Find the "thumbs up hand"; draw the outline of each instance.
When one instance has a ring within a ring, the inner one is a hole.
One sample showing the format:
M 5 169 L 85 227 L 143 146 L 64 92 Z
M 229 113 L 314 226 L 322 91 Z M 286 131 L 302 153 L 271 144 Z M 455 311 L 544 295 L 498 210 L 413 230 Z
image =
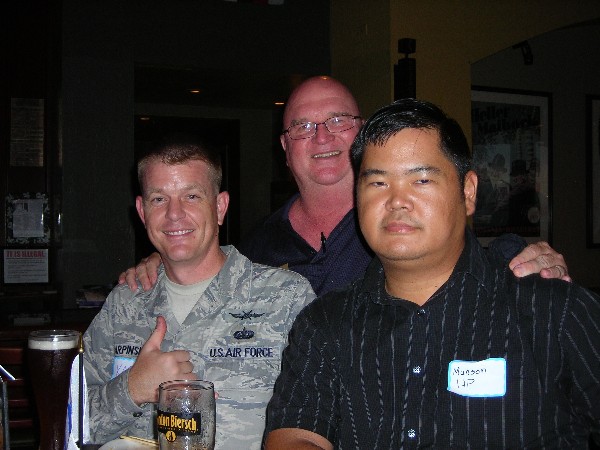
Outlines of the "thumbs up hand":
M 137 405 L 158 401 L 158 385 L 164 381 L 183 379 L 198 379 L 193 372 L 193 365 L 190 360 L 190 352 L 182 350 L 178 350 L 167 352 L 161 352 L 161 344 L 167 331 L 166 320 L 160 315 L 157 320 L 155 329 L 142 348 L 133 366 L 129 369 L 128 386 L 130 396 Z

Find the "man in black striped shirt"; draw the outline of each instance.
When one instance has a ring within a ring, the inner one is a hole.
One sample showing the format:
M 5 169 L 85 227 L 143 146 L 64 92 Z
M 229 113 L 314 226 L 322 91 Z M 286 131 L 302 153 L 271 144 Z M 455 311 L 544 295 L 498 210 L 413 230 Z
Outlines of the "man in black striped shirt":
M 466 222 L 475 209 L 478 176 L 472 171 L 468 144 L 459 125 L 430 103 L 407 99 L 380 109 L 361 129 L 351 149 L 356 176 L 357 209 L 361 231 L 376 256 L 363 278 L 342 291 L 331 292 L 306 307 L 296 319 L 268 413 L 266 449 L 337 448 L 586 448 L 590 432 L 600 431 L 600 299 L 582 287 L 556 279 L 547 280 L 535 275 L 518 279 L 509 271 L 502 256 L 483 251 Z

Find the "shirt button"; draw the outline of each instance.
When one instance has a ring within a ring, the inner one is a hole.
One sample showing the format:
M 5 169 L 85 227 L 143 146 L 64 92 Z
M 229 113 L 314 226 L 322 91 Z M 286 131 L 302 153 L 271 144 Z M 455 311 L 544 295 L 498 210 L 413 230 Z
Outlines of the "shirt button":
M 416 374 L 417 375 L 421 373 L 421 367 L 419 366 L 414 366 L 412 370 L 413 374 Z
M 142 416 L 143 413 L 141 412 L 135 412 L 134 411 L 133 416 L 137 418 L 138 417 Z
M 413 429 L 409 429 L 407 433 L 409 438 L 411 439 L 415 439 L 416 437 L 416 431 Z
M 425 309 L 422 308 L 418 310 L 417 314 L 421 316 L 426 314 L 426 313 Z

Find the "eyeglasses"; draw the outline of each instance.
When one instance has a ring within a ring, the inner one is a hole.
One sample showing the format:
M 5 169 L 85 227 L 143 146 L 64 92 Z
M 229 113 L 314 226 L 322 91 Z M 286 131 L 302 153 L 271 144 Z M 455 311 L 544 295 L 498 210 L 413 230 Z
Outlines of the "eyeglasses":
M 288 133 L 288 136 L 292 139 L 297 140 L 310 138 L 316 134 L 318 125 L 324 125 L 330 133 L 337 133 L 349 130 L 356 125 L 356 119 L 361 119 L 361 116 L 342 115 L 329 117 L 326 121 L 317 123 L 313 122 L 306 122 L 292 125 L 285 130 L 284 130 L 282 134 Z

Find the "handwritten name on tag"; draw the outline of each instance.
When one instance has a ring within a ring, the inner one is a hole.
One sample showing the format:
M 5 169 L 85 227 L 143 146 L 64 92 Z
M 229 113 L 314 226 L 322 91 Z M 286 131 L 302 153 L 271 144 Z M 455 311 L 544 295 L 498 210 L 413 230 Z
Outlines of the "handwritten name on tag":
M 506 360 L 503 358 L 490 358 L 482 361 L 469 361 L 455 360 L 450 362 L 448 368 L 448 390 L 459 395 L 469 397 L 497 397 L 504 396 L 506 392 Z
M 123 372 L 131 367 L 135 363 L 136 358 L 130 358 L 126 357 L 116 356 L 113 361 L 113 371 L 112 378 L 114 378 Z

